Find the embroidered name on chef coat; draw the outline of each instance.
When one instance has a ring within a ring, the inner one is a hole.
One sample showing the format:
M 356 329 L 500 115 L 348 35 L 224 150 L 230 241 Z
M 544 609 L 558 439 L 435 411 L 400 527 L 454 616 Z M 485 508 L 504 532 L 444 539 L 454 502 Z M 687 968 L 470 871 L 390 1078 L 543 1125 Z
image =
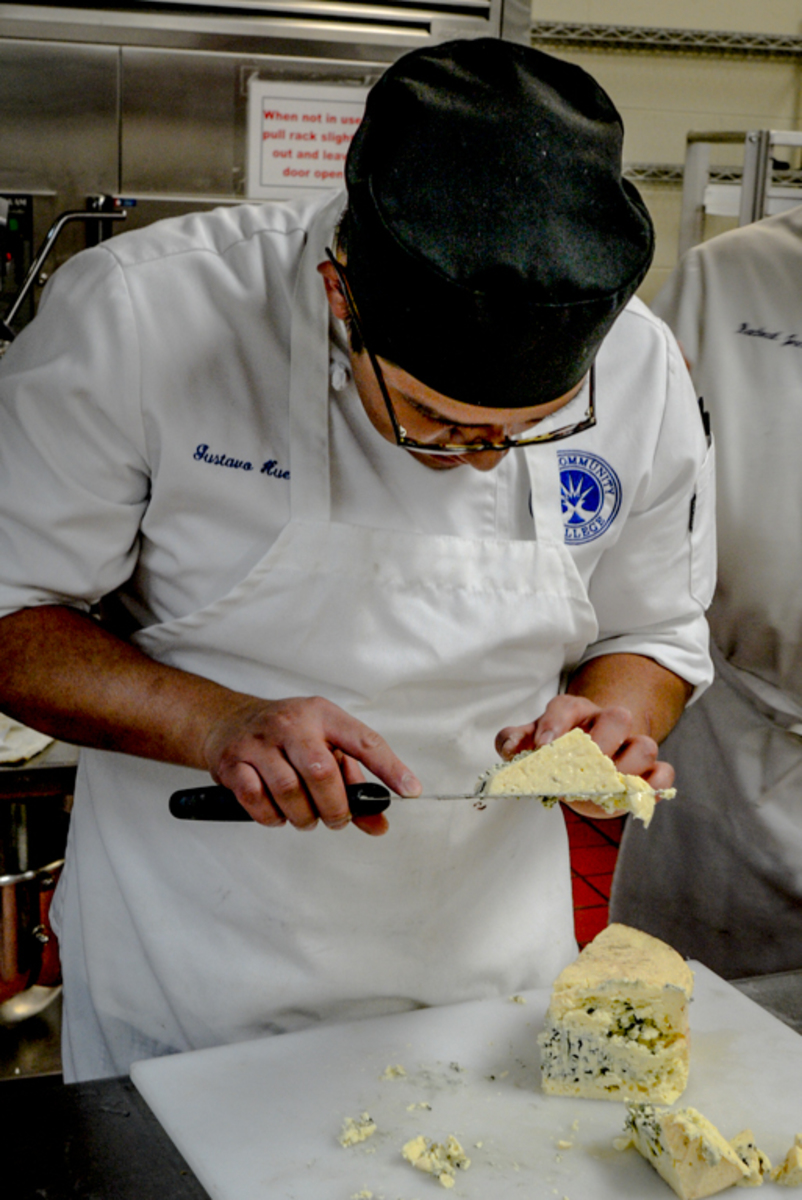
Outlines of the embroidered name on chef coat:
M 754 326 L 743 320 L 735 330 L 736 334 L 774 343 L 780 347 L 802 348 L 802 334 L 795 332 L 788 332 L 781 330 L 767 330 L 762 325 Z
M 557 449 L 561 489 L 561 502 L 566 544 L 576 544 L 591 541 L 602 535 L 614 521 L 620 509 L 622 490 L 619 477 L 611 465 L 595 453 Z
M 250 472 L 256 469 L 251 461 L 235 457 L 224 452 L 214 453 L 208 444 L 202 443 L 197 446 L 193 455 L 193 460 L 232 469 Z M 269 459 L 262 463 L 258 473 L 286 481 L 290 479 L 290 470 L 282 467 L 276 459 Z

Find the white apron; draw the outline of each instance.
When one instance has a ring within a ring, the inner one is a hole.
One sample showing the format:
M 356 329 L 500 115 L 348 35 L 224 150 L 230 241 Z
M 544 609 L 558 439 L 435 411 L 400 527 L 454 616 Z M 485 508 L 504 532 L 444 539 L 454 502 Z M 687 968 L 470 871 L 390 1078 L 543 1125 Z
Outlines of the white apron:
M 166 804 L 173 789 L 209 781 L 201 772 L 94 750 L 83 753 L 68 858 L 56 908 L 65 972 L 64 1077 L 78 1079 L 126 1072 L 133 1059 L 306 1027 L 310 1023 L 463 1000 L 548 984 L 575 953 L 566 835 L 560 812 L 507 800 L 478 811 L 470 804 L 399 801 L 390 807 L 390 833 L 376 840 L 356 830 L 303 832 L 244 824 L 197 825 L 171 819 Z M 317 272 L 329 223 L 319 218 L 307 242 L 293 305 L 291 397 L 291 521 L 260 563 L 223 598 L 192 615 L 142 630 L 134 639 L 151 657 L 265 698 L 322 694 L 379 731 L 429 790 L 472 790 L 478 774 L 495 760 L 494 735 L 505 725 L 535 718 L 558 688 L 560 673 L 597 635 L 595 614 L 563 540 L 557 460 L 552 447 L 526 452 L 531 466 L 536 541 L 480 540 L 373 529 L 330 520 L 329 451 L 328 310 Z

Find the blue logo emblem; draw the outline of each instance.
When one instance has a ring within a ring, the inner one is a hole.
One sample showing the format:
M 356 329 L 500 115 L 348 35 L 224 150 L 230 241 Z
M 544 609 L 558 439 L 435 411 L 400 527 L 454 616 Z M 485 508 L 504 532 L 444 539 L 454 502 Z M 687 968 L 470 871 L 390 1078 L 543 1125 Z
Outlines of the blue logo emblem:
M 620 507 L 622 490 L 618 475 L 607 462 L 594 453 L 559 449 L 558 458 L 561 487 L 561 501 L 566 545 L 577 544 L 594 540 L 607 530 L 617 515 Z

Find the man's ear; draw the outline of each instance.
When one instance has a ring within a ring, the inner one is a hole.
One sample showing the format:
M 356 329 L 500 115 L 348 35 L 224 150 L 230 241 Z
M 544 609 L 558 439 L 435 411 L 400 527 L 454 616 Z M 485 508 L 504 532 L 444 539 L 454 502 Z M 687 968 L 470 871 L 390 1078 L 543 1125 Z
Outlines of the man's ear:
M 322 278 L 328 301 L 334 316 L 343 321 L 348 319 L 348 307 L 336 269 L 331 262 L 326 261 L 319 264 L 317 269 Z

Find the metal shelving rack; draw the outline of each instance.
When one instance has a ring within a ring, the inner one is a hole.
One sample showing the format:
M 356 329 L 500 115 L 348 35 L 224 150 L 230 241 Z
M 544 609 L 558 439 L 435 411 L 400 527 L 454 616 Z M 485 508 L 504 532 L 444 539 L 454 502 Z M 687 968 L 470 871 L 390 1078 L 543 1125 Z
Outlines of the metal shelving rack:
M 739 227 L 802 202 L 802 173 L 798 171 L 777 171 L 774 167 L 774 149 L 802 148 L 802 131 L 753 130 L 745 132 L 691 132 L 687 136 L 679 243 L 680 255 L 703 239 L 705 214 L 737 215 Z M 710 166 L 710 147 L 722 144 L 741 144 L 744 148 L 744 161 L 740 176 L 734 171 L 726 178 L 718 177 L 714 181 Z
M 705 213 L 736 216 L 740 226 L 802 201 L 802 171 L 782 168 L 775 161 L 774 148 L 802 148 L 802 133 L 794 131 L 753 130 L 726 132 L 693 132 L 688 135 L 685 164 L 625 163 L 624 175 L 634 182 L 654 186 L 683 186 L 679 254 L 703 238 Z M 531 26 L 532 45 L 618 53 L 681 54 L 793 61 L 802 59 L 802 35 L 776 34 L 537 20 Z M 744 146 L 743 166 L 711 167 L 710 147 L 730 143 Z
M 790 34 L 775 34 L 583 23 L 541 20 L 532 22 L 531 37 L 533 46 L 543 44 L 626 52 L 679 52 L 703 54 L 793 58 L 802 55 L 802 36 Z

